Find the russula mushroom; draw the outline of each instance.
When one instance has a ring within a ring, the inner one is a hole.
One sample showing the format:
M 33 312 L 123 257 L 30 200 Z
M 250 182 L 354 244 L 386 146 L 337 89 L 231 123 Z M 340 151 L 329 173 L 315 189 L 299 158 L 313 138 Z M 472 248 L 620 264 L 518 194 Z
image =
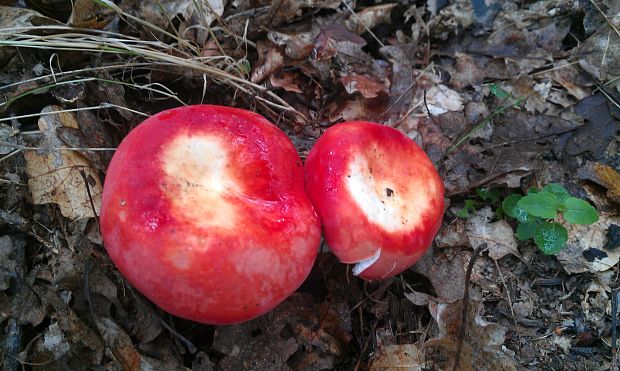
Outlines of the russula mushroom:
M 415 142 L 399 131 L 390 127 L 370 122 L 347 122 L 333 125 L 320 137 L 308 155 L 305 166 L 306 190 L 318 213 L 321 220 L 326 241 L 332 251 L 342 263 L 355 264 L 352 273 L 367 280 L 382 279 L 401 273 L 421 258 L 432 242 L 441 224 L 444 204 L 444 184 L 429 158 Z
M 127 135 L 116 151 L 107 172 L 103 194 L 100 223 L 105 247 L 116 266 L 134 287 L 167 312 L 186 319 L 209 324 L 232 324 L 252 319 L 272 309 L 294 292 L 308 276 L 317 254 L 320 240 L 320 222 L 305 192 L 302 163 L 293 145 L 284 133 L 260 115 L 240 109 L 207 105 L 198 105 L 167 110 L 149 118 Z

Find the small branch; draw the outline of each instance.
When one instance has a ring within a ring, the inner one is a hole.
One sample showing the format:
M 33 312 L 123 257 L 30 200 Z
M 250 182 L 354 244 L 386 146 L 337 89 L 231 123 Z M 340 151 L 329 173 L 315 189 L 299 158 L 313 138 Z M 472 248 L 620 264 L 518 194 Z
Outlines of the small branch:
M 520 350 L 522 340 L 521 339 L 521 333 L 519 329 L 519 325 L 516 318 L 511 297 L 510 292 L 510 291 L 507 285 L 500 267 L 498 261 L 494 260 L 495 265 L 501 280 L 503 284 L 506 291 L 506 295 L 513 321 L 519 340 L 518 346 Z
M 612 353 L 615 359 L 617 352 L 617 327 L 618 323 L 617 318 L 618 302 L 618 292 L 614 291 L 612 294 L 612 303 L 611 314 L 612 326 L 611 341 Z
M 487 244 L 485 243 L 476 248 L 469 262 L 466 274 L 465 280 L 465 284 L 461 317 L 461 321 L 460 325 L 457 339 L 458 343 L 453 370 L 453 371 L 457 371 L 460 361 L 466 326 L 467 321 L 467 317 L 469 302 L 469 289 L 471 277 L 472 272 L 475 261 L 481 252 L 487 248 Z

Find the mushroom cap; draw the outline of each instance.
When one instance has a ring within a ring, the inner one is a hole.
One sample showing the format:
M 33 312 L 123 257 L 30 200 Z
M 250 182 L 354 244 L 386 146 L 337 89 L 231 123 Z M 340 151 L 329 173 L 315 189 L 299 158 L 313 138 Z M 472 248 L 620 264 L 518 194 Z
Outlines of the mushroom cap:
M 322 223 L 325 238 L 330 248 L 340 261 L 347 264 L 354 264 L 353 273 L 365 279 L 383 279 L 400 273 L 412 265 L 422 257 L 432 242 L 441 224 L 444 208 L 444 189 L 443 182 L 429 158 L 417 144 L 401 132 L 390 127 L 370 122 L 355 121 L 337 124 L 329 128 L 318 140 L 308 155 L 305 166 L 306 190 L 318 213 Z
M 128 134 L 114 154 L 105 179 L 100 222 L 105 247 L 116 266 L 132 285 L 161 308 L 176 316 L 207 324 L 230 324 L 252 319 L 272 309 L 294 292 L 308 276 L 317 254 L 320 241 L 320 222 L 304 190 L 302 163 L 293 145 L 283 132 L 260 115 L 240 109 L 208 105 L 197 105 L 171 109 L 150 117 Z

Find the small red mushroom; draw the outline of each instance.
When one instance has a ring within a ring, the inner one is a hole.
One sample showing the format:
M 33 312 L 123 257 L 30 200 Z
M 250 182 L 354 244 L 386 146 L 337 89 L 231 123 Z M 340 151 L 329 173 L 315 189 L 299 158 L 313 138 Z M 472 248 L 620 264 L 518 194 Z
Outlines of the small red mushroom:
M 325 238 L 330 248 L 342 263 L 355 264 L 352 273 L 367 280 L 387 278 L 403 272 L 422 257 L 432 242 L 441 224 L 444 209 L 444 187 L 441 179 L 429 158 L 415 142 L 399 131 L 390 127 L 370 122 L 347 122 L 332 126 L 320 137 L 308 155 L 305 166 L 306 190 L 318 213 L 322 223 Z
M 260 115 L 240 109 L 207 105 L 198 105 L 167 110 L 149 118 L 127 135 L 118 148 L 110 164 L 105 181 L 101 213 L 101 230 L 106 249 L 116 266 L 132 285 L 161 308 L 176 316 L 207 324 L 228 324 L 242 322 L 259 316 L 272 309 L 294 292 L 308 276 L 317 254 L 320 241 L 320 222 L 305 192 L 302 163 L 293 145 L 283 132 Z

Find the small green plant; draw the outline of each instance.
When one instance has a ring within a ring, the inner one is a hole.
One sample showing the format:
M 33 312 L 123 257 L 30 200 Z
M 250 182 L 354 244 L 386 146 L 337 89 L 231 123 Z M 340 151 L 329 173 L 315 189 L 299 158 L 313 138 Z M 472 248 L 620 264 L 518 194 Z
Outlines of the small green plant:
M 495 189 L 478 188 L 475 190 L 477 195 L 482 201 L 482 202 L 472 199 L 466 199 L 464 202 L 464 207 L 455 213 L 457 217 L 465 219 L 469 217 L 471 213 L 473 213 L 476 211 L 477 207 L 486 204 L 492 204 L 496 203 L 500 200 L 501 194 L 499 189 L 495 188 Z M 497 216 L 501 218 L 501 214 Z
M 519 223 L 517 228 L 516 235 L 519 240 L 533 239 L 542 252 L 548 255 L 555 254 L 562 250 L 568 239 L 568 234 L 566 228 L 554 220 L 561 213 L 565 221 L 571 224 L 587 225 L 594 223 L 598 220 L 598 214 L 595 208 L 584 200 L 571 196 L 563 186 L 555 183 L 550 183 L 541 190 L 535 188 L 529 189 L 526 196 L 513 194 L 505 198 L 502 204 L 503 211 L 507 216 L 517 219 Z
M 520 108 L 526 97 L 523 96 L 515 97 L 510 93 L 501 88 L 502 87 L 494 83 L 489 85 L 490 93 L 498 99 L 500 100 L 500 104 L 486 117 L 481 121 L 475 125 L 461 136 L 447 149 L 446 154 L 450 154 L 454 151 L 477 131 L 493 120 L 495 118 L 505 114 L 508 110 L 513 108 L 518 109 Z

